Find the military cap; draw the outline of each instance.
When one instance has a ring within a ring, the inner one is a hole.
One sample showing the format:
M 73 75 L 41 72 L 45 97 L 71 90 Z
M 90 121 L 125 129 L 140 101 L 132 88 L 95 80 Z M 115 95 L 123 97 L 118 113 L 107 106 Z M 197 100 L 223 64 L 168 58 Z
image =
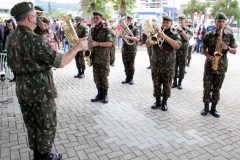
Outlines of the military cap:
M 173 19 L 171 17 L 167 16 L 163 16 L 163 21 L 173 21 Z
M 215 18 L 215 20 L 218 19 L 222 19 L 227 20 L 228 19 L 226 15 L 224 13 L 220 12 L 218 12 Z
M 103 14 L 101 12 L 97 11 L 93 11 L 93 15 L 96 16 L 96 15 L 103 16 Z
M 22 2 L 20 3 L 19 3 L 13 6 L 13 7 L 10 12 L 10 14 L 14 17 L 16 17 L 33 9 L 33 3 L 31 2 Z
M 177 18 L 181 19 L 186 19 L 188 18 L 184 15 L 182 15 Z
M 76 15 L 75 20 L 82 20 L 82 17 L 78 16 L 77 17 Z
M 127 15 L 127 19 L 133 19 L 133 17 L 129 15 Z
M 43 12 L 45 10 L 43 8 L 39 6 L 35 6 L 34 9 L 39 12 Z

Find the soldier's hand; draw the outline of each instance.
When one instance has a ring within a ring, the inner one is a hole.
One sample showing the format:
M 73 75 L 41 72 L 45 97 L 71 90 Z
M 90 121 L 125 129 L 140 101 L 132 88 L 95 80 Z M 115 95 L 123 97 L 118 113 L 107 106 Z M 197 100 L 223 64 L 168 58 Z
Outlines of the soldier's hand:
M 221 42 L 221 48 L 225 50 L 229 49 L 228 48 L 228 46 L 223 42 Z
M 93 41 L 90 42 L 90 47 L 95 47 L 99 45 L 99 42 Z
M 214 56 L 208 56 L 207 59 L 208 61 L 212 61 L 214 58 Z
M 86 47 L 86 42 L 81 40 L 82 41 L 80 41 L 76 44 L 76 48 L 77 47 L 79 51 L 84 50 Z
M 158 33 L 158 37 L 162 39 L 166 39 L 166 36 L 164 32 L 160 31 Z

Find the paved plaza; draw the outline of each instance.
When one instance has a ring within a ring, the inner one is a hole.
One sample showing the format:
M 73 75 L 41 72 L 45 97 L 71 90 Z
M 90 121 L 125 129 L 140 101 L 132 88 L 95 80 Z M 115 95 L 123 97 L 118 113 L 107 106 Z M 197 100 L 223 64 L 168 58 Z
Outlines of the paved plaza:
M 208 114 L 205 118 L 199 114 L 203 107 L 202 99 L 203 87 L 203 69 L 205 57 L 200 54 L 193 54 L 191 63 L 191 67 L 186 68 L 187 73 L 183 82 L 183 90 L 173 89 L 168 104 L 169 109 L 166 113 L 160 110 L 153 110 L 150 108 L 155 100 L 153 96 L 153 86 L 151 76 L 151 70 L 147 69 L 149 62 L 147 53 L 145 48 L 139 46 L 135 64 L 136 68 L 134 77 L 135 85 L 120 84 L 125 78 L 121 55 L 119 49 L 117 50 L 115 67 L 111 67 L 109 79 L 110 86 L 109 91 L 109 98 L 110 100 L 108 104 L 96 103 L 91 103 L 90 99 L 95 97 L 97 91 L 93 79 L 92 68 L 87 67 L 85 79 L 76 79 L 72 77 L 77 73 L 74 60 L 69 65 L 62 69 L 53 70 L 55 83 L 58 91 L 57 106 L 57 117 L 58 121 L 57 132 L 53 148 L 53 152 L 58 152 L 63 154 L 63 160 L 172 160 L 240 160 L 240 84 L 240 55 L 228 55 L 229 61 L 229 67 L 221 92 L 221 99 L 217 108 L 221 116 L 219 120 Z M 15 84 L 5 81 L 1 86 L 0 95 L 0 160 L 28 160 L 32 159 L 33 153 L 28 147 L 28 142 L 26 130 L 19 107 L 15 92 Z

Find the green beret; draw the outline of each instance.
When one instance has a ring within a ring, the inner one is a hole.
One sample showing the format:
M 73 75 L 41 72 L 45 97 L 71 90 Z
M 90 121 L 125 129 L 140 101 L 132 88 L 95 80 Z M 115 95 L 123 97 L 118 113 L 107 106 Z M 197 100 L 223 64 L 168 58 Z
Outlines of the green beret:
M 31 2 L 22 2 L 20 3 L 19 3 L 13 6 L 13 7 L 10 12 L 10 14 L 14 17 L 16 17 L 33 9 L 33 3 Z
M 82 17 L 78 16 L 77 17 L 76 15 L 75 20 L 82 20 Z
M 171 17 L 167 16 L 163 16 L 163 21 L 173 21 L 173 19 Z
M 129 15 L 127 15 L 127 19 L 133 19 L 133 17 Z
M 218 12 L 215 18 L 215 20 L 218 19 L 222 19 L 227 20 L 228 19 L 226 15 L 224 13 L 220 12 Z
M 34 9 L 39 12 L 43 12 L 45 10 L 43 8 L 39 6 L 35 6 Z
M 178 17 L 180 18 L 178 19 L 186 19 L 188 18 L 184 15 L 182 15 Z
M 93 11 L 93 15 L 96 16 L 96 15 L 103 16 L 103 14 L 101 12 L 97 11 Z

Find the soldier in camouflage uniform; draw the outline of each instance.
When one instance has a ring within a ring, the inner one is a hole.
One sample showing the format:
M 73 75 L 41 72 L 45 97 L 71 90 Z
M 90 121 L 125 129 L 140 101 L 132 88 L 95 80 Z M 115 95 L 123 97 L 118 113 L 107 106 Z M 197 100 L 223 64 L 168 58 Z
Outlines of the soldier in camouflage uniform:
M 137 49 L 137 42 L 139 41 L 140 37 L 139 29 L 135 26 L 134 27 L 134 22 L 132 17 L 131 16 L 127 16 L 127 24 L 129 29 L 130 29 L 134 36 L 126 35 L 122 35 L 123 40 L 122 51 L 121 49 L 122 54 L 122 58 L 124 66 L 126 77 L 126 79 L 121 83 L 124 84 L 128 83 L 132 85 L 134 84 L 133 79 L 134 72 L 135 70 L 134 65 Z M 125 42 L 127 41 L 131 42 L 136 42 L 132 45 L 130 45 Z
M 30 148 L 34 151 L 34 160 L 60 160 L 63 156 L 60 154 L 56 154 L 50 153 L 52 148 L 56 131 L 57 120 L 56 119 L 56 104 L 54 99 L 58 96 L 54 85 L 51 68 L 52 66 L 57 67 L 63 67 L 71 61 L 80 50 L 84 49 L 83 43 L 79 43 L 71 50 L 67 53 L 63 55 L 54 50 L 48 42 L 40 36 L 35 34 L 33 31 L 36 27 L 36 13 L 33 9 L 33 4 L 30 2 L 22 2 L 15 5 L 11 10 L 11 14 L 16 19 L 18 26 L 9 37 L 6 45 L 7 53 L 7 64 L 16 74 L 16 92 L 18 99 L 25 124 L 27 128 L 29 144 Z
M 117 34 L 115 30 L 117 29 L 113 26 L 113 22 L 115 22 L 113 20 L 109 20 L 109 23 L 108 28 L 110 31 L 112 35 L 113 40 L 113 44 L 110 48 L 110 65 L 113 66 L 114 66 L 115 58 L 116 47 L 115 44 L 116 40 L 116 36 Z
M 219 113 L 216 110 L 216 106 L 220 98 L 220 90 L 223 82 L 224 80 L 226 70 L 227 71 L 228 64 L 227 53 L 237 54 L 236 53 L 237 44 L 235 42 L 235 41 L 234 37 L 232 33 L 224 29 L 225 30 L 222 29 L 227 18 L 225 14 L 220 12 L 216 15 L 215 20 L 216 29 L 212 31 L 210 31 L 204 36 L 203 43 L 203 52 L 206 57 L 205 65 L 204 69 L 203 88 L 204 86 L 203 95 L 204 108 L 201 113 L 204 117 L 209 111 L 209 103 L 213 103 L 212 104 L 210 112 L 214 117 L 220 117 Z M 221 51 L 222 55 L 218 63 L 218 67 L 217 70 L 213 70 L 212 67 L 212 62 L 214 59 L 214 54 L 215 50 L 219 50 L 216 48 L 216 44 L 218 37 L 219 39 L 220 34 L 222 34 L 222 42 L 220 42 Z
M 73 77 L 75 78 L 83 78 L 85 77 L 84 73 L 86 66 L 85 67 L 84 53 L 85 52 L 81 51 L 76 55 L 75 60 L 76 62 L 76 66 L 78 70 L 78 74 Z M 81 23 L 82 18 L 78 16 L 76 17 L 75 18 L 76 22 L 75 29 L 77 34 L 79 38 L 79 39 L 84 41 L 86 40 L 88 35 L 88 31 L 87 27 L 83 26 Z
M 186 64 L 187 59 L 188 49 L 189 43 L 188 42 L 190 38 L 191 34 L 192 35 L 191 31 L 187 28 L 186 23 L 186 16 L 180 16 L 179 19 L 180 25 L 176 28 L 177 30 L 181 36 L 182 44 L 181 48 L 178 50 L 177 51 L 176 57 L 175 72 L 174 80 L 172 85 L 172 89 L 173 88 L 177 87 L 178 89 L 182 89 L 182 81 L 184 77 Z M 177 80 L 178 77 L 178 82 Z
M 190 63 L 192 55 L 193 51 L 194 53 L 194 48 L 195 44 L 194 46 L 195 42 L 194 37 L 193 33 L 194 35 L 194 30 L 192 21 L 189 19 L 187 24 L 188 28 L 192 33 L 192 36 L 190 37 L 188 51 L 187 60 L 187 64 L 185 64 L 189 67 L 190 67 Z
M 154 45 L 153 46 L 153 53 L 151 57 L 151 61 L 152 67 L 151 66 L 153 84 L 154 86 L 154 94 L 153 94 L 156 99 L 156 101 L 152 107 L 150 108 L 155 109 L 156 109 L 160 107 L 163 111 L 167 111 L 168 109 L 167 104 L 167 100 L 170 96 L 171 90 L 171 83 L 174 75 L 175 65 L 176 53 L 175 49 L 179 49 L 181 45 L 181 40 L 179 35 L 175 30 L 171 29 L 172 21 L 171 17 L 165 16 L 166 17 L 163 17 L 162 31 L 164 28 L 164 32 L 160 31 L 158 33 L 158 37 L 165 40 L 160 48 L 158 44 Z M 163 97 L 162 101 L 161 102 L 161 97 Z
M 109 87 L 108 78 L 110 70 L 110 48 L 113 44 L 112 41 L 113 41 L 111 33 L 109 29 L 102 22 L 103 16 L 101 12 L 97 11 L 93 12 L 93 19 L 95 26 L 91 28 L 90 33 L 91 31 L 91 37 L 90 46 L 92 49 L 92 59 L 93 71 L 94 81 L 96 85 L 98 92 L 97 96 L 93 99 L 91 99 L 91 102 L 96 102 L 101 100 L 104 103 L 108 103 L 109 99 L 108 101 L 107 92 Z

